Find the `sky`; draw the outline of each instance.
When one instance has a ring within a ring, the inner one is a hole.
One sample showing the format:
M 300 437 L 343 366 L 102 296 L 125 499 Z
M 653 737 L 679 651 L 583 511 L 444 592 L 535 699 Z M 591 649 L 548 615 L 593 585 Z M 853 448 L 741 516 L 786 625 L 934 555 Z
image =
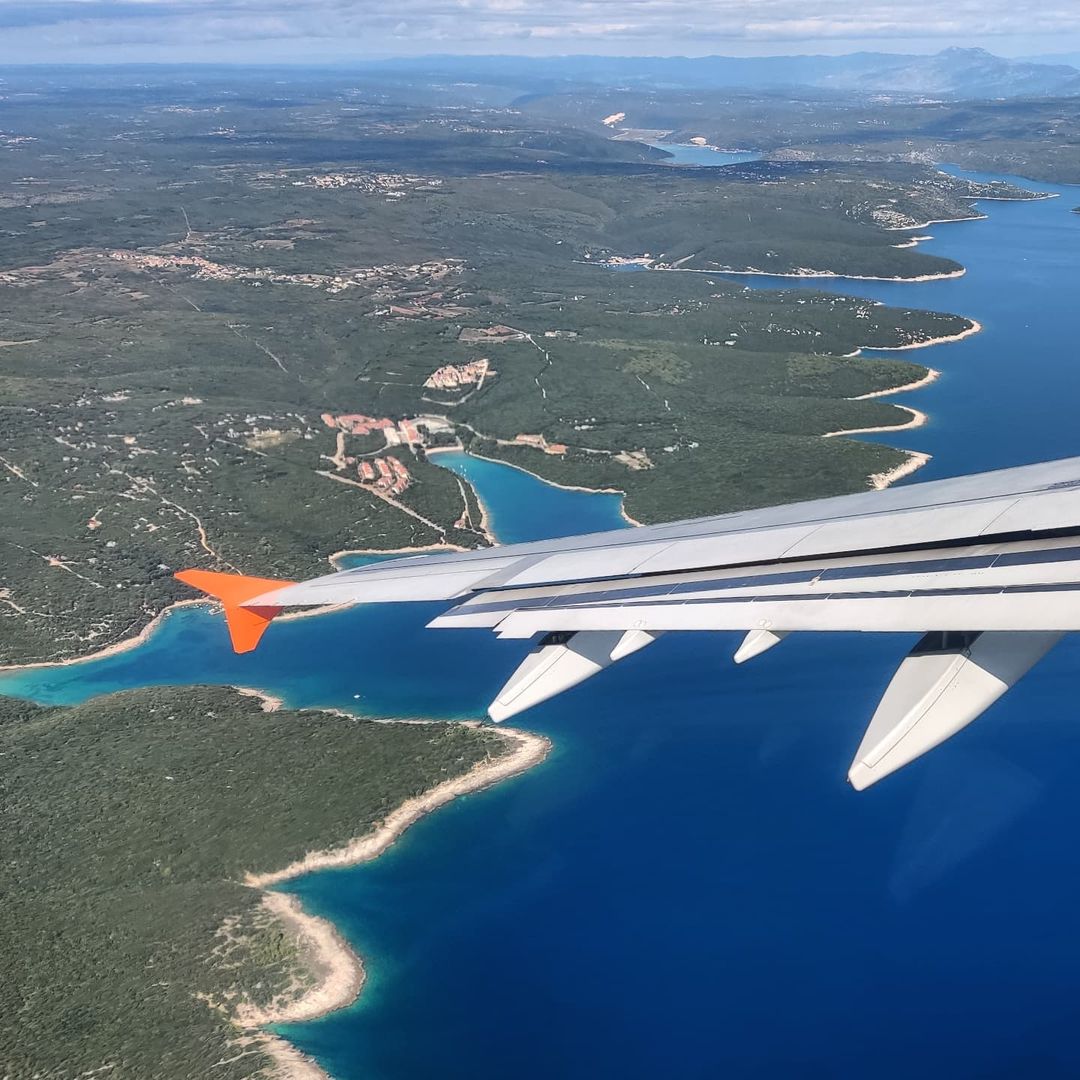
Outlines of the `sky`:
M 934 52 L 949 46 L 981 46 L 1006 57 L 1053 53 L 1080 53 L 1080 0 L 782 0 L 0 0 L 0 63 L 51 62 L 334 62 L 437 53 L 661 55 L 839 53 L 865 49 L 894 52 Z

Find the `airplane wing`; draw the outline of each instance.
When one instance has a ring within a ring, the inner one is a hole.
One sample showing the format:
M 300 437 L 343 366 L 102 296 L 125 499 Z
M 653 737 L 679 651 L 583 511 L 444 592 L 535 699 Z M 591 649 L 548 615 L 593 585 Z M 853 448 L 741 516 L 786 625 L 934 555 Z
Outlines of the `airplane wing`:
M 413 601 L 457 601 L 428 625 L 488 628 L 500 636 L 539 640 L 489 708 L 493 720 L 502 720 L 566 690 L 671 631 L 742 630 L 747 634 L 734 659 L 743 663 L 795 633 L 806 631 L 918 631 L 925 635 L 900 666 L 871 721 L 848 776 L 860 790 L 922 754 L 976 718 L 1070 630 L 1080 629 L 1080 457 L 1001 471 L 688 521 L 488 549 L 404 557 L 293 584 L 197 570 L 181 571 L 177 577 L 223 601 L 237 651 L 252 649 L 272 618 L 285 607 Z

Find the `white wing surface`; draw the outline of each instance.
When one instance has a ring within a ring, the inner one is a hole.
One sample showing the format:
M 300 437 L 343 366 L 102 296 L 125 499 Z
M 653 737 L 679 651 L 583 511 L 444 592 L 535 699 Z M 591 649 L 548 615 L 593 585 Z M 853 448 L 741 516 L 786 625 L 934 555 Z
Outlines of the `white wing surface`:
M 490 712 L 499 721 L 577 684 L 668 631 L 746 630 L 737 660 L 749 660 L 793 633 L 804 631 L 918 631 L 927 635 L 897 671 L 848 774 L 855 787 L 863 788 L 935 745 L 983 712 L 1067 631 L 1080 629 L 1080 457 L 1001 471 L 683 522 L 467 552 L 441 553 L 396 559 L 282 587 L 252 586 L 230 604 L 236 618 L 270 620 L 282 607 L 413 601 L 458 601 L 429 624 L 434 627 L 484 627 L 506 637 L 541 639 L 498 696 Z M 230 602 L 228 595 L 207 585 L 208 572 L 187 570 L 180 577 Z

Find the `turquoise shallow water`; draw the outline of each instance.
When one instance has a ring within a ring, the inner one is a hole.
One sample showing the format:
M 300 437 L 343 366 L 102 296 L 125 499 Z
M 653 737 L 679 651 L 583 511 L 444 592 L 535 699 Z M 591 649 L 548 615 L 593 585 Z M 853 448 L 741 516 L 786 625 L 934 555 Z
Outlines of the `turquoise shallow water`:
M 715 167 L 758 160 L 762 157 L 758 152 L 749 150 L 720 150 L 709 147 L 686 144 L 652 143 L 651 145 L 672 155 L 665 163 L 669 165 Z
M 223 620 L 204 605 L 173 609 L 145 645 L 101 659 L 73 665 L 36 668 L 0 676 L 0 692 L 53 704 L 71 704 L 95 695 L 145 685 L 208 683 L 253 686 L 270 690 L 294 705 L 348 705 L 376 715 L 420 715 L 452 718 L 477 715 L 479 705 L 475 683 L 465 673 L 488 673 L 482 663 L 485 648 L 506 659 L 491 660 L 493 679 L 521 648 L 469 632 L 427 631 L 423 625 L 445 605 L 386 605 L 276 622 L 257 652 L 238 656 L 232 652 Z M 476 485 L 489 509 L 490 525 L 502 543 L 625 527 L 619 495 L 579 492 L 544 483 L 526 472 L 462 453 L 443 453 L 435 459 Z M 356 556 L 343 561 L 353 566 L 373 561 L 373 556 Z
M 440 453 L 433 460 L 464 478 L 480 493 L 488 513 L 488 524 L 501 543 L 512 543 L 623 527 L 628 523 L 620 516 L 621 495 L 615 494 L 586 492 L 563 488 L 540 482 L 531 474 L 496 462 L 462 453 Z
M 371 865 L 309 876 L 291 886 L 311 909 L 332 918 L 365 956 L 372 979 L 357 1006 L 285 1033 L 340 1078 L 671 1077 L 1075 1077 L 1080 1071 L 1075 1029 L 1080 983 L 1080 854 L 1071 834 L 1079 813 L 1076 683 L 1080 651 L 1072 638 L 977 723 L 925 759 L 861 795 L 843 781 L 863 726 L 910 639 L 900 636 L 803 635 L 738 670 L 730 663 L 734 634 L 671 636 L 522 719 L 555 739 L 557 750 L 543 766 L 500 787 L 461 800 L 415 826 L 393 850 Z M 986 330 L 966 341 L 907 355 L 944 369 L 945 377 L 910 400 L 932 414 L 929 427 L 899 435 L 899 444 L 935 453 L 927 477 L 1080 452 L 1077 348 L 1072 314 L 1080 288 L 1078 191 L 1062 199 L 1025 204 L 986 203 L 987 221 L 933 226 L 927 246 L 970 267 L 964 279 L 926 284 L 838 282 L 833 287 L 895 303 L 957 311 L 980 319 Z M 515 665 L 521 648 L 478 632 L 424 631 L 434 607 L 387 606 L 276 625 L 257 654 L 238 658 L 227 652 L 223 627 L 196 608 L 175 613 L 146 647 L 94 664 L 8 676 L 0 688 L 58 702 L 144 682 L 237 681 L 283 692 L 292 703 L 358 705 L 372 712 L 475 716 Z M 462 459 L 505 539 L 617 525 L 617 499 L 562 492 L 517 471 Z

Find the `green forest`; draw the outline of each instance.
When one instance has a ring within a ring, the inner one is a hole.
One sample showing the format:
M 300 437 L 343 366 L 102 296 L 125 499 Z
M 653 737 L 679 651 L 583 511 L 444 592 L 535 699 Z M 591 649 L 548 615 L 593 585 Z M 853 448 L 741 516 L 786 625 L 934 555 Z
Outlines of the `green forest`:
M 187 687 L 129 691 L 66 708 L 46 708 L 0 696 L 0 805 L 4 807 L 3 945 L 0 969 L 0 1073 L 15 1080 L 85 1076 L 95 1068 L 118 1080 L 185 1080 L 210 1076 L 233 1080 L 265 1074 L 269 1061 L 260 1050 L 244 1054 L 230 1014 L 242 1000 L 262 1005 L 275 995 L 303 990 L 312 977 L 293 937 L 260 908 L 260 892 L 243 884 L 245 873 L 276 870 L 312 850 L 335 846 L 369 831 L 401 802 L 506 751 L 506 742 L 496 732 L 455 723 L 383 723 L 317 711 L 264 711 L 258 701 L 227 688 Z

